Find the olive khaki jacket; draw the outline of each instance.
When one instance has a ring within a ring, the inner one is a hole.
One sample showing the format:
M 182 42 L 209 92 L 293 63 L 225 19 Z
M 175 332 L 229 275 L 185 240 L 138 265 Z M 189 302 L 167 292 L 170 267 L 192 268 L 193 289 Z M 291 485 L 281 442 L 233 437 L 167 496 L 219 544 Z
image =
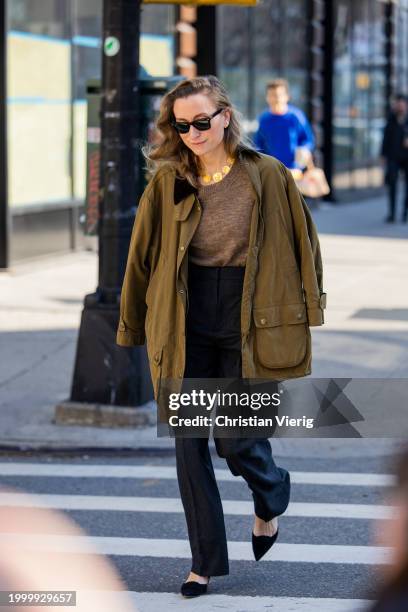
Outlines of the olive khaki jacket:
M 247 170 L 257 196 L 251 220 L 249 245 L 243 286 L 241 312 L 242 362 L 242 377 L 281 380 L 308 375 L 311 371 L 311 337 L 309 326 L 323 325 L 326 298 L 322 284 L 322 263 L 317 232 L 306 204 L 300 194 L 289 170 L 275 158 L 240 147 L 238 155 Z M 196 190 L 187 180 L 179 178 L 170 164 L 165 164 L 153 176 L 141 197 L 134 223 L 121 295 L 119 323 L 117 333 L 117 344 L 129 347 L 146 343 L 155 396 L 158 397 L 161 379 L 183 379 L 185 364 L 185 324 L 188 307 L 188 248 L 202 214 Z

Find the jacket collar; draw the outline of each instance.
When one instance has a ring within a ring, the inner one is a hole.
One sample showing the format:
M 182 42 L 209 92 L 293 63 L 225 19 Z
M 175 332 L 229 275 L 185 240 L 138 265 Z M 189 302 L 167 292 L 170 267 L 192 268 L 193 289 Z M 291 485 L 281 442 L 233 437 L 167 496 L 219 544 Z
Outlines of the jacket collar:
M 251 181 L 256 193 L 259 202 L 261 201 L 262 183 L 259 169 L 258 164 L 259 159 L 262 159 L 261 155 L 257 153 L 256 155 L 244 155 L 241 153 L 239 153 L 239 158 L 242 162 L 248 173 Z
M 188 180 L 180 177 L 176 176 L 174 186 L 174 204 L 177 205 L 183 200 L 193 193 L 196 194 L 198 193 L 198 189 L 191 185 Z

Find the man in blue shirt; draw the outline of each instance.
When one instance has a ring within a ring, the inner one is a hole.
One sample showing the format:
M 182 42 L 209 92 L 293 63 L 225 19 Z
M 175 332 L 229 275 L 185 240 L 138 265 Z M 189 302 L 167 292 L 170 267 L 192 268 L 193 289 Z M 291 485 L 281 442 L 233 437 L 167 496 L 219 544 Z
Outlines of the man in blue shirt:
M 312 129 L 303 111 L 296 107 L 288 104 L 290 98 L 289 85 L 285 79 L 276 79 L 267 84 L 266 91 L 266 100 L 269 106 L 269 110 L 265 110 L 259 117 L 259 127 L 254 136 L 254 142 L 257 150 L 277 158 L 289 169 L 300 169 L 306 167 L 315 145 Z

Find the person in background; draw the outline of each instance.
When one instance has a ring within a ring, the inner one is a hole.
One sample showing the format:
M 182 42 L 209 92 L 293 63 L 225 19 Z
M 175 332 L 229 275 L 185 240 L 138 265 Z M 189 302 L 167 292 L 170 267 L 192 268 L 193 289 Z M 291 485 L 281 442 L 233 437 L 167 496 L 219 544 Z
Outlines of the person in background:
M 408 447 L 405 442 L 405 447 L 400 450 L 394 461 L 394 471 L 396 479 L 394 488 L 390 490 L 386 503 L 393 508 L 393 516 L 388 520 L 378 520 L 375 526 L 375 546 L 390 546 L 391 554 L 390 563 L 379 566 L 384 580 L 376 580 L 376 602 L 366 612 L 406 612 L 408 608 Z
M 401 221 L 406 223 L 408 211 L 408 102 L 406 96 L 402 94 L 397 94 L 393 101 L 391 110 L 384 131 L 381 153 L 383 164 L 386 170 L 385 175 L 385 182 L 388 186 L 389 206 L 389 213 L 384 221 L 392 224 L 395 220 L 397 193 L 397 187 L 400 170 L 403 170 L 405 179 L 405 203 Z
M 111 559 L 101 553 L 83 529 L 67 514 L 45 506 L 40 497 L 22 490 L 0 486 L 0 590 L 6 603 L 0 605 L 1 612 L 34 612 L 40 609 L 49 612 L 57 612 L 64 610 L 110 612 L 118 610 L 122 612 L 138 612 L 139 608 Z M 11 592 L 6 601 L 4 592 Z
M 315 145 L 315 141 L 311 126 L 302 110 L 289 104 L 290 96 L 289 84 L 285 79 L 277 78 L 268 83 L 266 87 L 266 100 L 269 106 L 259 117 L 259 127 L 254 136 L 254 143 L 258 151 L 268 154 L 277 158 L 289 169 L 293 171 L 294 178 L 299 178 L 299 171 L 306 167 L 311 157 Z

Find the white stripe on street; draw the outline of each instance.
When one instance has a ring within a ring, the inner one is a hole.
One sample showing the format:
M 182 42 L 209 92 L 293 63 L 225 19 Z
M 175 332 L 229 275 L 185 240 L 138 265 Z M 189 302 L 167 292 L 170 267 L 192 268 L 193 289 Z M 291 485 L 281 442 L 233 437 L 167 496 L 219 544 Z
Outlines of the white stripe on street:
M 191 559 L 190 543 L 186 540 L 113 537 L 108 537 L 36 534 L 0 533 L 0 544 L 4 546 L 12 544 L 41 552 L 48 551 L 67 553 L 89 553 L 89 549 L 93 548 L 98 552 L 105 555 L 121 555 L 141 557 L 170 558 L 184 558 Z M 375 565 L 388 564 L 392 561 L 392 549 L 387 547 L 332 545 L 294 544 L 276 543 L 266 554 L 263 559 L 278 562 L 310 563 L 361 564 Z M 229 560 L 253 560 L 253 552 L 249 538 L 247 542 L 228 542 Z
M 68 495 L 9 493 L 0 493 L 0 506 L 25 507 L 45 507 L 64 510 L 111 511 L 174 513 L 184 513 L 181 501 L 176 498 L 158 497 L 120 496 Z M 391 506 L 352 504 L 291 502 L 283 516 L 288 517 L 308 517 L 379 520 L 393 518 L 395 510 Z M 252 515 L 254 511 L 253 502 L 229 500 L 224 500 L 222 503 L 225 515 Z
M 2 462 L 0 466 L 0 476 L 20 476 L 92 478 L 129 478 L 176 479 L 176 468 L 168 466 L 142 465 L 105 465 L 101 464 L 93 465 L 26 463 L 12 463 Z M 313 472 L 306 472 L 290 471 L 291 482 L 298 484 L 355 486 L 392 486 L 394 482 L 394 476 L 386 474 L 359 473 Z M 214 469 L 218 481 L 237 481 L 237 478 L 229 470 Z
M 347 599 L 277 597 L 259 596 L 233 596 L 211 593 L 211 581 L 208 591 L 211 597 L 199 597 L 194 600 L 194 612 L 206 612 L 210 610 L 228 610 L 228 612 L 241 612 L 245 611 L 260 612 L 267 610 L 273 612 L 315 612 L 320 609 L 326 612 L 365 612 L 373 602 L 369 600 Z M 159 610 L 166 610 L 166 612 L 180 612 L 180 607 L 185 603 L 180 594 L 171 593 L 128 592 L 132 600 L 141 612 L 155 612 Z
M 302 484 L 353 486 L 388 487 L 393 486 L 395 479 L 392 475 L 385 474 L 365 473 L 347 473 L 325 472 L 294 472 L 290 471 L 291 483 Z

